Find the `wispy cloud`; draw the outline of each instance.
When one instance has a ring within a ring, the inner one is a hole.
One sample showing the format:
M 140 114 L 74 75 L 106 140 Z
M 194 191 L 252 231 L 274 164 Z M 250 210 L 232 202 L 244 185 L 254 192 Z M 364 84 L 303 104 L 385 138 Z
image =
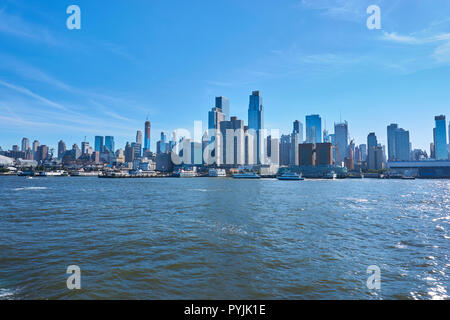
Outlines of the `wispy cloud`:
M 356 22 L 360 22 L 364 17 L 366 13 L 365 11 L 367 7 L 367 1 L 363 0 L 301 0 L 299 4 L 300 8 L 310 10 L 316 10 L 321 11 L 322 15 L 335 19 Z
M 390 32 L 384 32 L 381 38 L 383 40 L 389 41 L 406 44 L 411 44 L 416 45 L 432 43 L 443 41 L 450 40 L 450 33 L 443 33 L 426 37 L 416 36 L 412 34 L 408 35 L 400 35 L 395 32 L 388 33 Z

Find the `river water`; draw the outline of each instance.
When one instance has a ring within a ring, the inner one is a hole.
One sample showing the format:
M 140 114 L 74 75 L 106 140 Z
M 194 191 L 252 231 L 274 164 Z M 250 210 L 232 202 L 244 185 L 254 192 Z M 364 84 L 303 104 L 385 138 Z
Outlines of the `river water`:
M 0 299 L 448 299 L 450 278 L 450 180 L 376 180 L 368 179 L 281 181 L 272 179 L 250 180 L 236 180 L 225 178 L 110 179 L 63 177 L 27 179 L 23 177 L 0 177 Z M 65 282 L 69 276 L 66 271 L 69 265 L 78 265 L 81 271 L 81 290 L 69 290 Z M 379 266 L 381 286 L 380 290 L 367 288 L 367 267 Z

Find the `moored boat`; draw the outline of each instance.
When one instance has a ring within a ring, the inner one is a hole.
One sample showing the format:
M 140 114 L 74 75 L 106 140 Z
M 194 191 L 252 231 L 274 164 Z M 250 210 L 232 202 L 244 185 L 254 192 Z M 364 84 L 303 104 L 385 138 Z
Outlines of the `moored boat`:
M 304 179 L 301 174 L 298 174 L 294 172 L 286 172 L 279 176 L 278 175 L 278 180 L 296 181 L 300 181 L 304 180 Z

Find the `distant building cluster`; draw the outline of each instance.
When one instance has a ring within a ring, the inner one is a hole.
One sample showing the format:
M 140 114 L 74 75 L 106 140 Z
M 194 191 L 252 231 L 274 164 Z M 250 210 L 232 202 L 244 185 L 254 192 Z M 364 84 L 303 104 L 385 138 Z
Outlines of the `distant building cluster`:
M 379 142 L 375 132 L 369 132 L 365 143 L 357 145 L 350 136 L 348 121 L 342 121 L 334 124 L 334 134 L 322 128 L 323 121 L 319 114 L 305 115 L 305 128 L 301 121 L 294 120 L 291 134 L 278 135 L 264 128 L 264 112 L 263 99 L 260 91 L 253 91 L 249 97 L 248 122 L 230 115 L 230 103 L 228 98 L 221 96 L 215 98 L 215 105 L 208 113 L 208 130 L 203 134 L 201 141 L 184 137 L 177 137 L 175 132 L 170 140 L 162 131 L 155 152 L 151 152 L 151 122 L 147 119 L 144 125 L 144 131 L 137 130 L 135 141 L 127 142 L 124 148 L 116 148 L 114 136 L 95 136 L 93 146 L 85 139 L 81 144 L 81 148 L 75 143 L 68 149 L 64 141 L 59 141 L 57 152 L 35 139 L 32 144 L 28 138 L 23 138 L 21 146 L 15 145 L 8 151 L 0 150 L 1 156 L 13 159 L 20 165 L 25 166 L 45 165 L 50 166 L 62 166 L 70 168 L 110 168 L 148 171 L 171 172 L 180 167 L 210 167 L 232 169 L 240 166 L 281 167 L 329 167 L 344 168 L 349 171 L 363 172 L 384 170 L 391 163 L 431 160 L 450 160 L 450 129 L 443 114 L 435 117 L 435 126 L 429 152 L 412 148 L 409 131 L 394 123 L 387 126 L 387 147 Z M 449 138 L 447 142 L 447 126 L 449 133 Z

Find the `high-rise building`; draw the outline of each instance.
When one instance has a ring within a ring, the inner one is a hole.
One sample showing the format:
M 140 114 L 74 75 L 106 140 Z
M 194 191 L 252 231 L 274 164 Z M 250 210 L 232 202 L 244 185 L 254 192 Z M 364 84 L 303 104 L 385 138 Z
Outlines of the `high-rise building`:
M 394 150 L 395 150 L 393 161 L 409 161 L 411 156 L 411 148 L 409 132 L 401 128 L 400 128 L 395 131 L 394 136 L 395 146 Z M 388 149 L 389 151 L 389 147 L 388 145 Z M 389 143 L 389 138 L 388 141 Z
M 129 163 L 133 162 L 135 158 L 134 155 L 134 149 L 130 146 L 129 142 L 127 142 L 125 148 L 125 162 Z
M 314 152 L 314 144 L 312 143 L 302 143 L 304 144 L 299 144 L 298 151 L 299 149 L 299 165 L 302 166 L 313 166 L 315 165 Z
M 376 133 L 370 133 L 368 136 L 367 140 L 368 150 L 367 161 L 367 165 L 368 169 L 375 170 L 379 170 L 383 168 L 383 165 L 385 161 L 385 154 L 384 147 L 379 144 L 378 145 L 377 138 L 375 134 Z
M 151 124 L 149 120 L 148 119 L 145 123 L 145 128 L 144 135 L 145 133 L 144 142 L 144 154 L 146 151 L 150 151 L 150 147 L 151 129 Z
M 294 165 L 299 165 L 299 158 L 298 145 L 303 142 L 303 127 L 302 123 L 298 120 L 297 120 L 293 122 L 293 131 L 291 135 L 291 136 L 290 159 L 289 164 Z
M 406 161 L 410 160 L 410 150 L 411 148 L 409 136 L 409 131 L 399 128 L 397 124 L 390 124 L 387 128 L 388 153 L 388 161 Z
M 30 149 L 30 140 L 27 138 L 23 138 L 22 141 L 22 149 L 20 150 L 25 151 L 26 151 Z
M 112 136 L 106 136 L 105 139 L 105 152 L 106 150 L 113 153 L 115 152 L 115 148 L 114 137 Z
M 36 161 L 44 161 L 48 159 L 48 154 L 49 150 L 48 146 L 44 145 L 41 145 L 37 147 L 37 156 L 35 157 Z
M 229 165 L 245 165 L 245 148 L 244 121 L 240 120 L 236 117 L 231 117 L 229 121 L 222 121 L 220 124 L 220 131 L 222 139 L 222 152 L 221 163 Z
M 248 121 L 248 126 L 249 130 L 254 130 L 256 133 L 256 140 L 257 164 L 261 164 L 261 154 L 264 154 L 264 143 L 261 143 L 262 138 L 262 134 L 261 130 L 264 129 L 264 113 L 263 100 L 260 91 L 253 91 L 249 98 Z
M 216 108 L 212 108 L 212 110 L 208 112 L 208 129 L 213 130 L 219 130 L 220 122 L 225 121 L 225 114 L 223 113 L 221 108 L 214 107 Z
M 99 152 L 103 152 L 104 146 L 104 137 L 102 136 L 95 136 L 95 143 L 94 148 L 95 146 L 95 151 Z
M 333 162 L 332 157 L 332 144 L 330 143 L 317 143 L 316 146 L 316 159 L 315 164 L 319 166 L 322 165 L 332 165 Z
M 435 159 L 438 160 L 448 160 L 447 141 L 446 126 L 447 126 L 446 122 L 446 118 L 445 115 L 435 116 L 434 144 L 435 152 Z
M 307 116 L 306 117 L 306 142 L 309 143 L 321 143 L 322 141 L 322 121 L 320 116 L 318 115 L 309 115 Z
M 134 142 L 130 144 L 133 151 L 134 157 L 134 159 L 138 159 L 142 157 L 142 145 Z
M 279 149 L 280 155 L 279 157 L 280 161 L 280 165 L 289 165 L 290 163 L 290 158 L 292 145 L 291 140 L 291 135 L 282 135 L 280 141 L 280 145 Z M 297 149 L 298 151 L 298 146 Z
M 367 140 L 367 146 L 368 150 L 377 146 L 378 144 L 376 134 L 372 132 L 373 133 L 369 133 Z
M 388 160 L 391 161 L 396 161 L 396 155 L 395 150 L 396 152 L 395 143 L 395 139 L 396 141 L 395 134 L 398 129 L 398 124 L 389 124 L 391 125 L 387 126 L 387 132 L 388 152 Z
M 85 155 L 89 154 L 89 150 L 90 146 L 89 142 L 85 141 L 84 140 L 81 144 L 81 154 L 84 155 Z M 59 154 L 59 149 L 58 151 L 58 156 Z
M 164 153 L 170 152 L 169 151 L 169 144 L 167 141 L 167 136 L 163 133 L 165 132 L 161 132 L 160 139 L 157 143 L 157 154 Z
M 220 108 L 224 116 L 224 119 L 221 121 L 225 121 L 229 119 L 230 113 L 230 106 L 229 99 L 225 97 L 221 96 L 215 98 L 215 106 L 216 108 Z
M 339 123 L 335 123 L 334 127 L 335 133 L 334 132 L 335 142 L 336 148 L 337 162 L 340 163 L 344 162 L 345 158 L 348 157 L 348 142 L 349 138 L 348 133 L 348 124 L 346 120 L 345 122 Z
M 139 129 L 136 134 L 136 143 L 143 145 L 142 144 L 142 133 Z
M 60 140 L 58 143 L 58 158 L 61 159 L 62 159 L 63 156 L 66 151 L 66 146 L 63 140 Z
M 367 161 L 367 145 L 365 144 L 360 144 L 359 147 L 360 153 L 360 157 L 361 161 Z

